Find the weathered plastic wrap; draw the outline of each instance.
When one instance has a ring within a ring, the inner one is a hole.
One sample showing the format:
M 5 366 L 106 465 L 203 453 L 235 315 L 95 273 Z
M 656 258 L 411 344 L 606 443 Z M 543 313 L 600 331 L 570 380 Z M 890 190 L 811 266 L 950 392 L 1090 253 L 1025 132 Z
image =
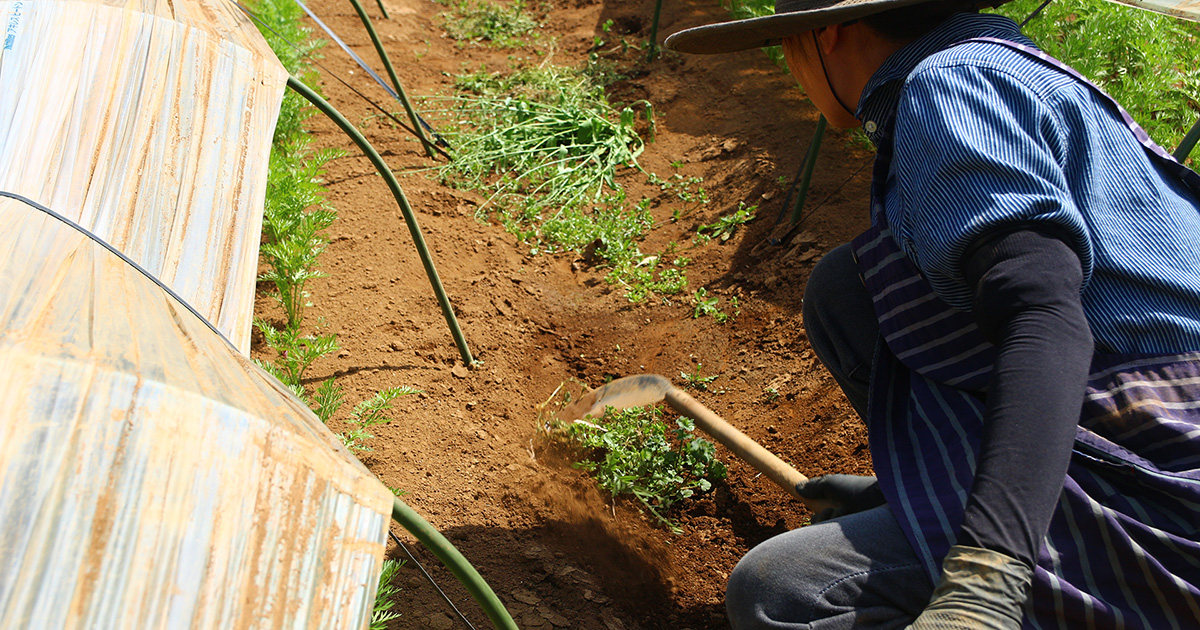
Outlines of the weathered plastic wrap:
M 393 499 L 391 492 L 357 461 L 296 396 L 258 368 L 147 276 L 71 226 L 21 201 L 0 197 L 0 418 L 0 628 L 258 628 L 321 629 L 364 628 L 371 612 Z
M 1112 0 L 1116 3 L 1195 21 L 1200 21 L 1200 0 Z
M 257 30 L 232 1 L 218 0 L 39 0 L 0 2 L 0 23 L 6 28 L 0 55 L 0 190 L 16 193 L 62 212 L 120 250 L 164 282 L 225 334 L 244 353 L 248 354 L 269 149 L 287 75 Z

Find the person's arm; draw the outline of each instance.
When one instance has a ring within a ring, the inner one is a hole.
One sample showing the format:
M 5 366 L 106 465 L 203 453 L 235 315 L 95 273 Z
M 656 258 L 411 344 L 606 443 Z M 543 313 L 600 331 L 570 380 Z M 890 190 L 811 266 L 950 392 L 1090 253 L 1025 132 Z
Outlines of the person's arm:
M 1082 275 L 1079 259 L 1071 248 L 1051 232 L 1032 228 L 983 237 L 964 259 L 964 275 L 974 290 L 973 314 L 980 329 L 999 349 L 988 391 L 981 452 L 961 531 L 960 543 L 1000 551 L 1033 566 L 1060 495 L 1077 426 L 1093 351 L 1093 342 L 1080 298 Z
M 926 611 L 913 623 L 913 629 L 990 627 L 1019 629 L 1034 565 L 1062 489 L 1086 384 L 1093 343 L 1079 296 L 1082 279 L 1081 265 L 1074 251 L 1053 233 L 1029 228 L 986 235 L 964 256 L 964 274 L 974 292 L 973 314 L 983 333 L 1000 348 L 988 390 L 980 455 L 959 538 L 944 562 L 942 579 Z

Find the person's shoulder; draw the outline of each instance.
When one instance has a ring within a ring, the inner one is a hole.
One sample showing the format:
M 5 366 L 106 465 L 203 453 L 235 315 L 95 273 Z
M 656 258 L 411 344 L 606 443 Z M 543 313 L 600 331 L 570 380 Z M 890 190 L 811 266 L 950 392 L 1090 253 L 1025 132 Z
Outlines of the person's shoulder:
M 906 80 L 906 85 L 924 84 L 944 90 L 952 86 L 961 89 L 996 89 L 1002 86 L 1021 88 L 1037 98 L 1049 100 L 1058 92 L 1076 85 L 1077 81 L 1065 72 L 1027 53 L 996 42 L 975 40 L 962 43 L 933 53 L 920 62 Z

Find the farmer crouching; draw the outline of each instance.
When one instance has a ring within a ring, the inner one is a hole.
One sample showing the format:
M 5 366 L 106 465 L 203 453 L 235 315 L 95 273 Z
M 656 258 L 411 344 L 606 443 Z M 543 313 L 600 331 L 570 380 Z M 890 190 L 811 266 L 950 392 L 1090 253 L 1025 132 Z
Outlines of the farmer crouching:
M 969 3 L 902 0 L 777 0 L 776 15 L 685 30 L 667 39 L 667 47 L 689 53 L 723 53 L 782 42 L 789 68 L 832 125 L 861 126 L 877 148 L 868 232 L 823 257 L 808 281 L 803 316 L 813 347 L 867 423 L 876 478 L 834 475 L 810 480 L 799 491 L 840 506 L 813 519 L 816 524 L 772 538 L 749 552 L 728 580 L 727 608 L 733 628 L 1200 628 L 1200 178 L 1153 145 L 1117 104 L 1069 68 L 1040 52 L 1007 17 L 977 13 Z

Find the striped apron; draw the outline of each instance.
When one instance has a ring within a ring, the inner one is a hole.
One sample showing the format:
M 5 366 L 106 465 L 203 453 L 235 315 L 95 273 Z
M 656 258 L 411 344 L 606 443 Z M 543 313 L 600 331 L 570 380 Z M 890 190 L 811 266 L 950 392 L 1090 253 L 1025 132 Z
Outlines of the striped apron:
M 1026 628 L 1200 628 L 1200 352 L 1170 356 L 1095 355 L 1072 456 L 1060 500 L 1038 561 L 1025 619 Z M 882 205 L 891 159 L 891 146 L 879 148 L 872 188 L 872 227 L 852 243 L 863 280 L 873 299 L 882 334 L 874 365 L 868 419 L 869 443 L 879 482 L 898 521 L 936 583 L 942 559 L 956 540 L 979 452 L 987 386 L 997 349 L 982 337 L 971 316 L 944 303 L 893 240 Z M 1171 159 L 1118 107 L 1130 128 L 1151 155 L 1162 160 L 1200 196 L 1200 177 Z M 1040 51 L 1003 40 L 977 38 L 1023 51 L 1091 85 L 1070 69 Z

